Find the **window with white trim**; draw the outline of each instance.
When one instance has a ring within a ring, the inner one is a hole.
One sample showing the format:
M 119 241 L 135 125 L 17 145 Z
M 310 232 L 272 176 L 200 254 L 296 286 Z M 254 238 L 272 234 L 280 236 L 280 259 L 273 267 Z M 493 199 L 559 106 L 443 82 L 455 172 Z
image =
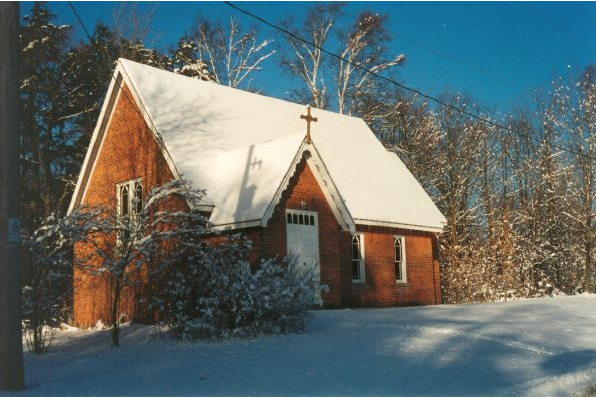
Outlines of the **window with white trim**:
M 142 179 L 136 179 L 117 184 L 116 188 L 117 192 L 117 206 L 118 215 L 122 217 L 122 221 L 130 225 L 130 228 L 124 228 L 131 230 L 138 228 L 139 216 L 143 210 L 143 188 Z M 124 241 L 127 236 L 119 236 L 119 241 Z M 123 233 L 128 234 L 128 231 L 122 231 Z
M 394 236 L 394 258 L 395 276 L 396 282 L 401 283 L 406 283 L 407 281 L 406 269 L 405 246 L 405 240 L 403 236 Z
M 352 282 L 365 282 L 365 268 L 364 247 L 363 242 L 364 244 L 363 234 L 352 234 L 351 250 L 352 254 L 351 258 L 352 274 Z

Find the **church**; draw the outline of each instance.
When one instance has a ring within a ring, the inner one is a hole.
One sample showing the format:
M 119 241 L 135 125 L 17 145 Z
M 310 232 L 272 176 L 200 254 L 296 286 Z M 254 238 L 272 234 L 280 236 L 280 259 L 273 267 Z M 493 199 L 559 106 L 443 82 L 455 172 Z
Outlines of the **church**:
M 202 209 L 215 228 L 240 232 L 253 241 L 254 258 L 295 255 L 301 265 L 314 267 L 321 283 L 329 287 L 323 296 L 324 306 L 330 308 L 440 304 L 441 299 L 437 236 L 443 229 L 446 220 L 419 183 L 395 154 L 386 150 L 362 119 L 317 109 L 192 78 L 126 60 L 119 59 L 77 182 L 69 210 L 117 201 L 118 211 L 135 212 L 133 198 L 144 200 L 151 189 L 174 179 L 184 178 L 208 193 Z M 90 326 L 100 319 L 109 320 L 109 286 L 98 277 L 78 274 L 75 270 L 74 299 L 74 321 L 81 326 Z M 122 304 L 122 310 L 134 318 L 135 302 L 133 292 Z

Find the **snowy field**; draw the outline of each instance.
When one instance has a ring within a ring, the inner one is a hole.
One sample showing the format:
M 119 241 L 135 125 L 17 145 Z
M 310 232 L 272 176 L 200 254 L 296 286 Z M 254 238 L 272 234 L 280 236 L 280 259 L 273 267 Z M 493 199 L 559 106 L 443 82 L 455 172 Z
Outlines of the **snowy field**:
M 115 349 L 110 347 L 109 330 L 61 331 L 49 354 L 43 356 L 25 355 L 27 389 L 22 395 L 54 396 L 59 395 L 122 395 L 151 396 L 157 395 L 274 396 L 460 396 L 515 395 L 564 396 L 581 394 L 596 383 L 596 295 L 575 296 L 478 305 L 414 307 L 404 308 L 316 311 L 308 333 L 215 343 L 186 343 L 154 338 L 152 327 L 131 326 L 123 329 L 122 347 Z

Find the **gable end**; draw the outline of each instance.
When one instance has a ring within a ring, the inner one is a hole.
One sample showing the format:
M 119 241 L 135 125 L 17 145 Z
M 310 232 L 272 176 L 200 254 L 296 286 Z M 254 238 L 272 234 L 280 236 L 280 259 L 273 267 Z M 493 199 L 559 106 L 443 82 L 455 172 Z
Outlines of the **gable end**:
M 355 232 L 355 223 L 344 202 L 342 197 L 329 174 L 325 165 L 312 141 L 308 143 L 304 140 L 292 162 L 287 172 L 274 197 L 265 212 L 261 221 L 261 226 L 266 227 L 269 220 L 273 215 L 276 205 L 280 202 L 283 193 L 288 187 L 291 179 L 297 168 L 297 166 L 304 157 L 328 203 L 338 223 L 344 231 Z
M 180 179 L 181 175 L 176 167 L 155 126 L 135 90 L 130 80 L 119 63 L 108 89 L 108 92 L 86 154 L 68 210 L 67 214 L 71 212 L 84 201 L 87 192 L 87 188 L 93 174 L 97 160 L 113 117 L 116 107 L 123 95 L 129 101 L 133 102 L 133 105 L 142 116 L 145 122 L 162 153 L 175 179 Z

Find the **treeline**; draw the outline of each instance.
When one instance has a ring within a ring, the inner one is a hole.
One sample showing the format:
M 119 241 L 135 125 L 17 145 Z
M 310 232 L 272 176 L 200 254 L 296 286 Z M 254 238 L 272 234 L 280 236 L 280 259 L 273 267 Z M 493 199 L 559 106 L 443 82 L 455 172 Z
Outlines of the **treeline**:
M 450 108 L 436 105 L 382 81 L 344 61 L 333 58 L 291 37 L 264 35 L 253 26 L 246 28 L 238 20 L 222 21 L 199 17 L 173 48 L 164 52 L 145 46 L 152 16 L 129 6 L 119 9 L 113 29 L 98 21 L 91 33 L 93 39 L 73 43 L 71 26 L 55 24 L 55 18 L 44 3 L 36 3 L 22 21 L 21 88 L 22 118 L 21 156 L 23 223 L 25 233 L 32 235 L 42 219 L 65 213 L 117 59 L 122 57 L 187 75 L 257 92 L 261 91 L 254 78 L 263 67 L 287 72 L 299 88 L 289 90 L 288 99 L 364 118 L 387 148 L 396 153 L 421 182 L 449 221 L 440 237 L 443 297 L 446 302 L 464 302 L 594 291 L 596 247 L 595 195 L 596 149 L 596 73 L 592 65 L 578 75 L 558 79 L 532 102 L 499 119 L 466 94 L 443 92 L 441 101 L 509 127 L 509 132 Z M 312 4 L 303 20 L 286 19 L 278 23 L 310 41 L 372 71 L 394 77 L 406 62 L 404 54 L 390 54 L 388 48 L 393 39 L 387 29 L 388 17 L 369 12 L 347 16 L 342 3 Z M 34 270 L 26 268 L 25 283 Z

